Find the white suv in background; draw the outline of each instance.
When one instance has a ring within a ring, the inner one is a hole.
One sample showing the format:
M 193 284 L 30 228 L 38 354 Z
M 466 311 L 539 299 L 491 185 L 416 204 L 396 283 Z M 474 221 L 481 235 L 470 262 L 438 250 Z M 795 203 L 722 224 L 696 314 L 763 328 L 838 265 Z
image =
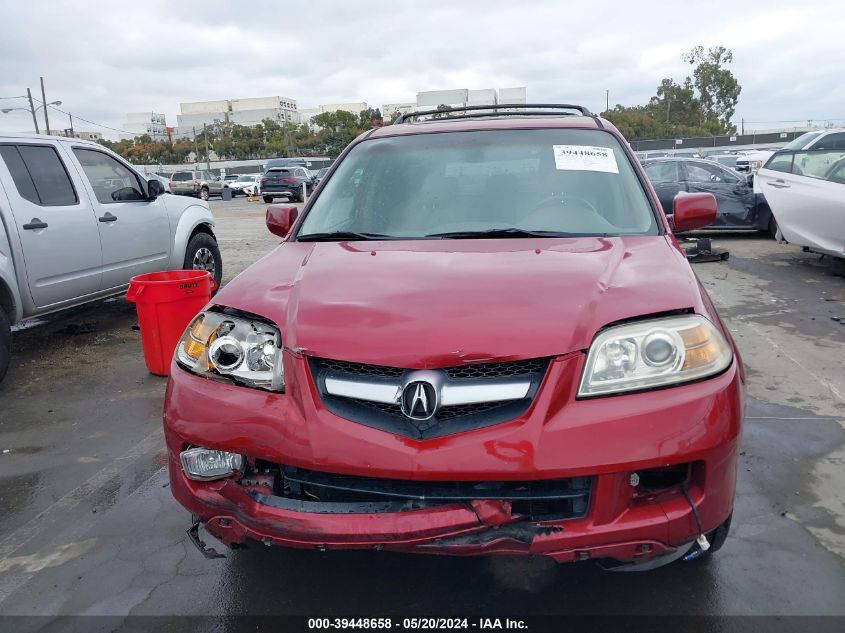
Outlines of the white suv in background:
M 780 149 L 787 150 L 832 150 L 845 149 L 845 129 L 838 128 L 836 129 L 821 130 L 808 132 L 794 139 Z M 777 150 L 759 150 L 746 153 L 738 158 L 735 169 L 741 172 L 756 173 Z

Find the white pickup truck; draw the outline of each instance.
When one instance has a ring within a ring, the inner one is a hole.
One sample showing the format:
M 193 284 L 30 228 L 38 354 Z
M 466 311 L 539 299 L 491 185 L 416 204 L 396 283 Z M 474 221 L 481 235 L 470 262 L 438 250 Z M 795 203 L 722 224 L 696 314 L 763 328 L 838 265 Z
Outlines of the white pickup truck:
M 11 352 L 11 326 L 21 320 L 123 293 L 131 277 L 140 273 L 187 268 L 208 270 L 219 284 L 222 273 L 222 259 L 213 231 L 214 219 L 206 201 L 167 194 L 160 180 L 146 180 L 131 164 L 99 144 L 81 140 L 30 134 L 26 135 L 0 135 L 0 381 L 5 376 Z

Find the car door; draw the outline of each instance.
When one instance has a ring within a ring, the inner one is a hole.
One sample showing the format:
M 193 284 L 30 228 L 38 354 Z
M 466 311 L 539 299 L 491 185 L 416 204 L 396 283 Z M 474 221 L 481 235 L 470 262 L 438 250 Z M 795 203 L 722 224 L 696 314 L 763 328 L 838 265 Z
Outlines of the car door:
M 664 213 L 669 214 L 673 213 L 674 198 L 678 193 L 686 191 L 686 183 L 682 181 L 678 164 L 676 160 L 657 160 L 644 164 L 645 172 L 656 192 Z
M 209 193 L 213 195 L 222 195 L 222 191 L 224 186 L 224 182 L 216 177 L 213 173 L 205 171 L 207 172 L 203 172 L 202 177 L 208 184 L 209 188 Z
M 81 183 L 73 178 L 74 170 L 68 170 L 67 161 L 55 144 L 46 141 L 29 144 L 0 144 L 0 179 L 7 193 L 23 254 L 27 282 L 31 298 L 36 308 L 43 308 L 98 292 L 101 282 L 102 251 L 95 213 L 90 197 L 81 188 Z
M 110 154 L 95 148 L 75 146 L 72 151 L 78 162 L 87 188 L 95 205 L 103 256 L 103 268 L 102 285 L 104 289 L 118 287 L 127 283 L 133 275 L 162 270 L 168 267 L 171 248 L 171 231 L 166 206 L 166 196 L 149 199 L 147 195 L 148 186 L 134 170 Z
M 757 178 L 785 239 L 795 244 L 829 252 L 845 253 L 845 150 L 815 150 L 797 151 L 775 155 L 758 174 Z M 819 171 L 805 170 L 808 165 L 817 167 Z
M 688 191 L 712 193 L 717 200 L 717 219 L 713 226 L 717 228 L 751 228 L 755 220 L 755 197 L 752 187 L 747 180 L 714 162 L 696 161 L 684 161 L 682 167 L 685 171 Z

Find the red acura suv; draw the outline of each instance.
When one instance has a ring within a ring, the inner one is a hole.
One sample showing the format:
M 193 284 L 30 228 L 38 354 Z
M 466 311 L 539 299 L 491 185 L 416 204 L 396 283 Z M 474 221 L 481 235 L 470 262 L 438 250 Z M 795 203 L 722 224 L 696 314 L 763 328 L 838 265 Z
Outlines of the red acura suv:
M 745 378 L 737 348 L 672 233 L 712 224 L 717 209 L 712 194 L 679 194 L 667 216 L 629 146 L 613 125 L 577 105 L 508 105 L 415 113 L 361 135 L 343 152 L 299 216 L 295 207 L 269 206 L 266 225 L 284 241 L 222 289 L 189 326 L 175 352 L 163 413 L 172 493 L 193 516 L 192 540 L 209 557 L 220 556 L 200 539 L 199 526 L 233 549 L 251 542 L 297 548 L 366 548 L 455 555 L 542 554 L 561 562 L 594 560 L 609 568 L 641 570 L 714 552 L 726 539 L 733 508 Z

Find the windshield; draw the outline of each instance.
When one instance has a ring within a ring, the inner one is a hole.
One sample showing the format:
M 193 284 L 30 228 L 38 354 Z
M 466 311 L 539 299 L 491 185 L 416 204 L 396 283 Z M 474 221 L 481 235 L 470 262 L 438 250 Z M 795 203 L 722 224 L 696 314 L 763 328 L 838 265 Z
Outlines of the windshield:
M 479 233 L 510 229 L 514 238 L 528 232 L 568 235 L 658 234 L 658 226 L 650 204 L 626 154 L 612 134 L 598 130 L 563 129 L 478 131 L 412 135 L 367 140 L 354 147 L 323 187 L 298 232 L 298 238 L 335 232 L 409 239 L 431 237 L 449 233 Z
M 255 178 L 254 177 L 253 175 L 244 175 L 237 177 L 236 183 L 237 182 L 246 182 L 251 181 Z
M 794 150 L 803 149 L 808 143 L 821 135 L 821 132 L 808 132 L 798 137 L 783 147 L 784 150 Z

